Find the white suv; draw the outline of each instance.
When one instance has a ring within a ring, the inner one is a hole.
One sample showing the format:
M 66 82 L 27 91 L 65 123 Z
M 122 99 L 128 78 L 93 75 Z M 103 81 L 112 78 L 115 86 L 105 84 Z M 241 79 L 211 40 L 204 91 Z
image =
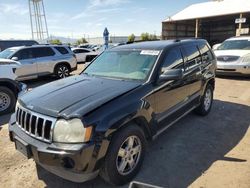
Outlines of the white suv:
M 248 37 L 235 37 L 228 39 L 218 46 L 216 50 L 214 52 L 217 58 L 217 74 L 225 74 L 236 75 L 234 74 L 243 75 L 250 75 L 250 36 L 246 36 Z
M 15 61 L 19 61 L 21 63 L 21 67 L 17 69 L 16 74 L 18 76 L 17 80 L 25 80 L 37 78 L 39 76 L 49 75 L 53 74 L 59 77 L 59 78 L 63 78 L 69 76 L 71 72 L 77 69 L 77 63 L 75 54 L 72 52 L 68 46 L 56 45 L 36 45 L 32 46 L 28 46 L 16 47 L 9 48 L 5 50 L 0 53 L 0 58 L 11 59 Z
M 16 102 L 17 97 L 19 92 L 27 90 L 26 89 L 26 85 L 25 85 L 14 80 L 18 77 L 15 74 L 16 70 L 21 66 L 20 63 L 11 60 L 1 59 L 0 60 L 0 115 L 12 112 L 14 110 Z

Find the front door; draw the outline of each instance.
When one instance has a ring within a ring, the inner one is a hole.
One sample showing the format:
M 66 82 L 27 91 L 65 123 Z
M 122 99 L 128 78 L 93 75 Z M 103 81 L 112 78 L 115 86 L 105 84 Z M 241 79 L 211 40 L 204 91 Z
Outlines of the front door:
M 179 80 L 168 81 L 161 83 L 159 83 L 155 90 L 154 97 L 155 95 L 156 104 L 155 111 L 156 115 L 156 119 L 159 123 L 163 121 L 161 120 L 169 120 L 169 124 L 172 120 L 172 115 L 179 111 L 184 105 L 187 99 L 187 91 L 188 93 L 184 80 L 186 79 L 181 79 Z M 184 67 L 183 58 L 179 47 L 176 47 L 167 53 L 159 74 L 165 73 L 164 72 L 168 69 L 183 69 Z M 162 125 L 160 123 L 159 128 L 161 128 L 167 125 L 168 124 L 167 122 Z
M 12 57 L 17 57 L 19 62 L 21 63 L 21 67 L 17 68 L 16 73 L 16 75 L 19 77 L 16 79 L 21 80 L 25 77 L 36 77 L 37 71 L 37 66 L 34 55 L 32 48 L 25 48 L 27 49 L 22 49 L 15 53 Z

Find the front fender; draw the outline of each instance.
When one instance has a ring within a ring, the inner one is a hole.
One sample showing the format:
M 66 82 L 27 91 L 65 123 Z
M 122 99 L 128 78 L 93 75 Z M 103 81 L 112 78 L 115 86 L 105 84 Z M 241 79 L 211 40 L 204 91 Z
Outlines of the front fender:
M 110 138 L 112 134 L 121 128 L 125 126 L 130 122 L 135 122 L 140 121 L 140 126 L 143 126 L 143 129 L 147 130 L 147 131 L 151 136 L 154 132 L 155 127 L 152 122 L 153 122 L 153 110 L 148 102 L 142 100 L 140 101 L 135 103 L 131 103 L 126 105 L 119 109 L 117 109 L 108 114 L 97 126 L 95 130 L 97 131 L 95 132 L 100 132 L 104 133 L 103 137 L 108 138 Z

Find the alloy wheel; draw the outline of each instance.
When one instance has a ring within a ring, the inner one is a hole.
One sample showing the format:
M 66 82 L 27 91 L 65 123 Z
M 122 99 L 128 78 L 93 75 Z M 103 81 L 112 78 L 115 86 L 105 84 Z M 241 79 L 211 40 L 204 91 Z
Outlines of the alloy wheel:
M 206 111 L 208 111 L 211 105 L 212 99 L 212 93 L 210 89 L 207 89 L 204 97 L 204 107 Z
M 118 152 L 118 153 L 116 161 L 116 166 L 119 173 L 120 174 L 124 176 L 129 174 L 134 170 L 137 165 L 139 161 L 141 156 L 142 146 L 140 139 L 136 136 L 130 136 L 123 142 Z
M 60 67 L 59 67 L 58 71 L 58 75 L 60 78 L 64 78 L 69 76 L 69 70 L 66 66 L 62 66 Z

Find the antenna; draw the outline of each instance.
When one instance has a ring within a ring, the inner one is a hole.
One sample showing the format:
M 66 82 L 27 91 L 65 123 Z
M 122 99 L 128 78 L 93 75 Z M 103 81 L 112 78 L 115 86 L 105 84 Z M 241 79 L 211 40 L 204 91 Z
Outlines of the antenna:
M 44 42 L 45 39 L 48 39 L 49 35 L 48 30 L 47 23 L 44 6 L 43 0 L 28 0 L 29 4 L 30 19 L 31 27 L 32 38 L 33 40 L 37 40 L 40 42 Z

